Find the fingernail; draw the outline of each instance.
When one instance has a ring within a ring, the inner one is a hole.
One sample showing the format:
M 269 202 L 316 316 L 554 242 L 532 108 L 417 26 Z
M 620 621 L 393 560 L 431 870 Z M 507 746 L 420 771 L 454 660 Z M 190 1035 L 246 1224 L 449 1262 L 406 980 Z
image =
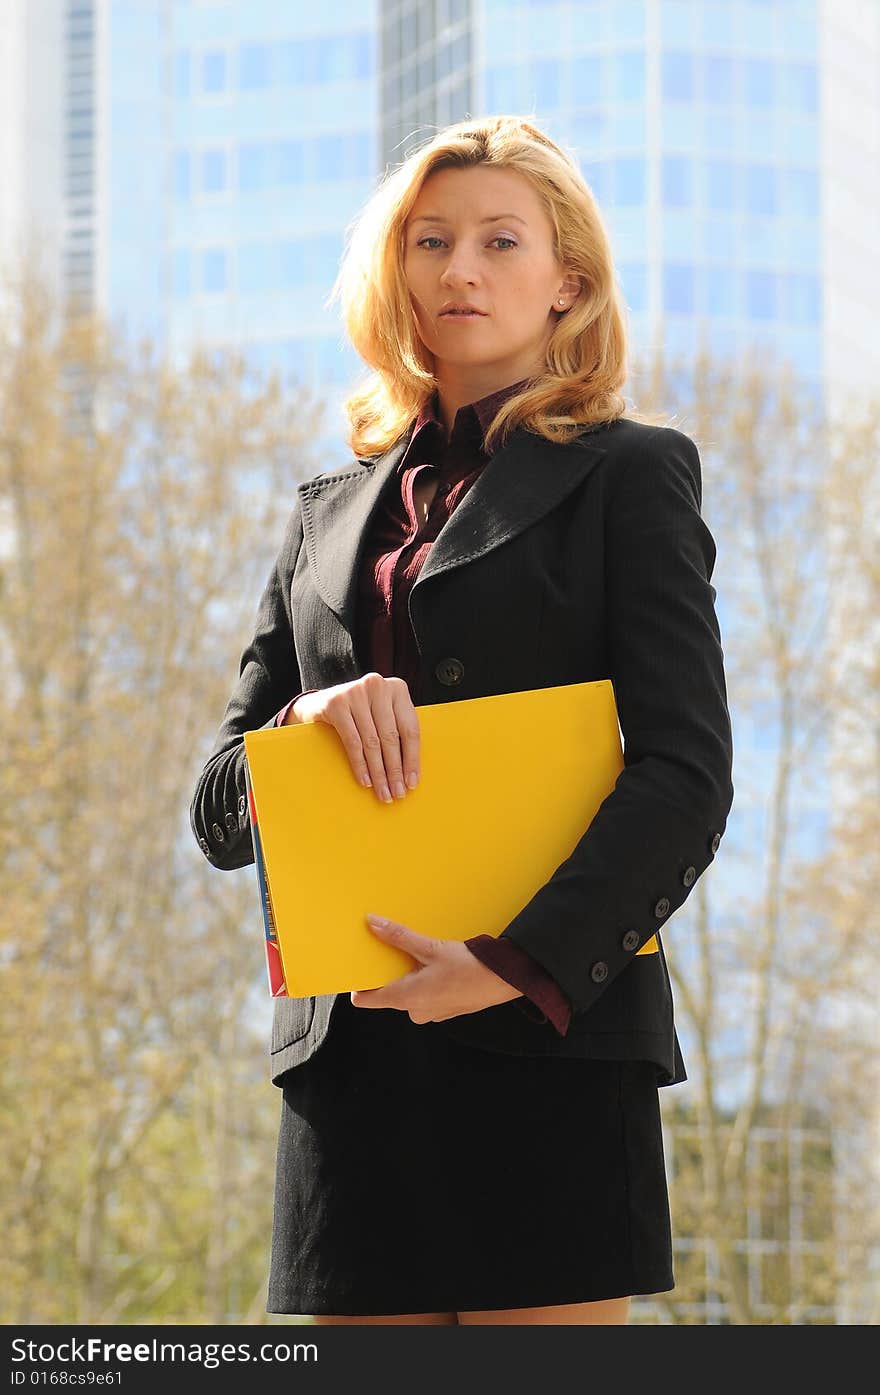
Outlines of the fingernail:
M 395 781 L 393 787 L 395 796 L 398 798 L 404 798 L 406 794 L 406 789 L 402 781 Z
M 386 924 L 387 922 L 385 918 L 368 913 L 367 918 L 370 922 L 380 926 Z
M 411 771 L 407 778 L 407 782 L 410 788 L 415 788 L 418 782 L 418 773 L 415 771 Z
M 390 791 L 387 786 L 384 786 L 381 791 L 381 797 L 384 802 L 392 802 L 392 796 Z
M 362 785 L 367 788 L 371 787 L 371 780 L 370 776 L 368 772 L 361 773 L 360 780 Z

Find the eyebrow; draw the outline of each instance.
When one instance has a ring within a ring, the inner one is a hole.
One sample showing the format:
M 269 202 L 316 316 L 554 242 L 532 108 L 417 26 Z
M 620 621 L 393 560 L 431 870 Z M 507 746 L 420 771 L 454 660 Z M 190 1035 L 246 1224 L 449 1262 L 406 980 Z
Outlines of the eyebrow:
M 491 215 L 479 221 L 482 223 L 486 223 L 503 219 L 513 219 L 522 223 L 527 226 L 527 221 L 514 213 L 503 213 L 498 215 Z M 421 215 L 411 220 L 414 223 L 425 221 L 430 221 L 444 223 L 450 222 L 441 215 Z

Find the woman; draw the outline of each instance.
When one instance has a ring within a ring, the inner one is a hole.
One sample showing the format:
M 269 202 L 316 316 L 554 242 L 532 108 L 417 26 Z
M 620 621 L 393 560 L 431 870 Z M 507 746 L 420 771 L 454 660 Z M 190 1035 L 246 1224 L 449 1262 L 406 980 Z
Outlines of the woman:
M 406 798 L 419 780 L 419 705 L 611 677 L 625 746 L 625 770 L 571 854 L 500 935 L 435 941 L 411 926 L 368 922 L 372 931 L 411 954 L 414 969 L 380 989 L 275 1002 L 271 1077 L 282 1090 L 268 1312 L 312 1314 L 318 1323 L 626 1323 L 631 1296 L 675 1287 L 658 1089 L 685 1079 L 660 931 L 715 856 L 732 802 L 732 744 L 712 573 L 716 548 L 702 517 L 699 451 L 684 433 L 624 414 L 625 329 L 609 243 L 590 191 L 573 161 L 531 123 L 503 116 L 448 127 L 383 180 L 355 226 L 337 283 L 351 340 L 375 374 L 347 403 L 354 462 L 302 484 L 223 722 L 192 799 L 192 827 L 209 862 L 228 871 L 253 861 L 244 784 L 243 731 L 282 722 L 326 722 L 336 730 L 366 798 Z M 425 855 L 431 877 L 455 877 L 455 828 Z M 290 791 L 305 818 L 320 790 Z

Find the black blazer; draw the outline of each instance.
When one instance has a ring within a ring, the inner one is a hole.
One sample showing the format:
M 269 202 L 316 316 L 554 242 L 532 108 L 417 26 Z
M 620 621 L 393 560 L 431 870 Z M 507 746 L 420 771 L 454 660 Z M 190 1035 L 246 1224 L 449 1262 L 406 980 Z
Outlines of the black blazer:
M 701 514 L 701 469 L 697 447 L 684 433 L 622 418 L 559 446 L 519 427 L 492 458 L 439 534 L 411 591 L 409 609 L 422 660 L 422 705 L 549 686 L 611 678 L 624 740 L 625 769 L 569 857 L 503 931 L 548 969 L 573 1003 L 568 1035 L 529 1017 L 514 1000 L 440 1023 L 453 1038 L 486 1049 L 521 1054 L 653 1059 L 662 1085 L 686 1078 L 673 1020 L 671 989 L 660 932 L 716 854 L 732 802 L 732 736 L 712 573 L 717 548 Z M 254 635 L 241 657 L 240 676 L 190 804 L 192 829 L 210 865 L 229 871 L 254 862 L 245 791 L 243 732 L 272 724 L 277 711 L 298 691 L 350 681 L 368 670 L 354 650 L 355 606 L 362 544 L 383 489 L 400 487 L 394 473 L 413 428 L 388 450 L 301 483 L 279 555 L 260 601 Z M 310 1056 L 324 1039 L 336 994 L 275 1001 L 271 1049 L 273 1082 Z M 635 950 L 657 933 L 661 952 L 637 956 Z

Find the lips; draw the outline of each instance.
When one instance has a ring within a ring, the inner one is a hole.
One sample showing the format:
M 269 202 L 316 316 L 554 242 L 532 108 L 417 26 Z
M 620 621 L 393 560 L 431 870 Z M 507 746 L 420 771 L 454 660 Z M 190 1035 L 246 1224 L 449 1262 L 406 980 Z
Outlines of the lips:
M 484 312 L 474 311 L 446 311 L 441 313 L 441 317 L 450 317 L 454 316 L 463 317 L 483 317 Z

